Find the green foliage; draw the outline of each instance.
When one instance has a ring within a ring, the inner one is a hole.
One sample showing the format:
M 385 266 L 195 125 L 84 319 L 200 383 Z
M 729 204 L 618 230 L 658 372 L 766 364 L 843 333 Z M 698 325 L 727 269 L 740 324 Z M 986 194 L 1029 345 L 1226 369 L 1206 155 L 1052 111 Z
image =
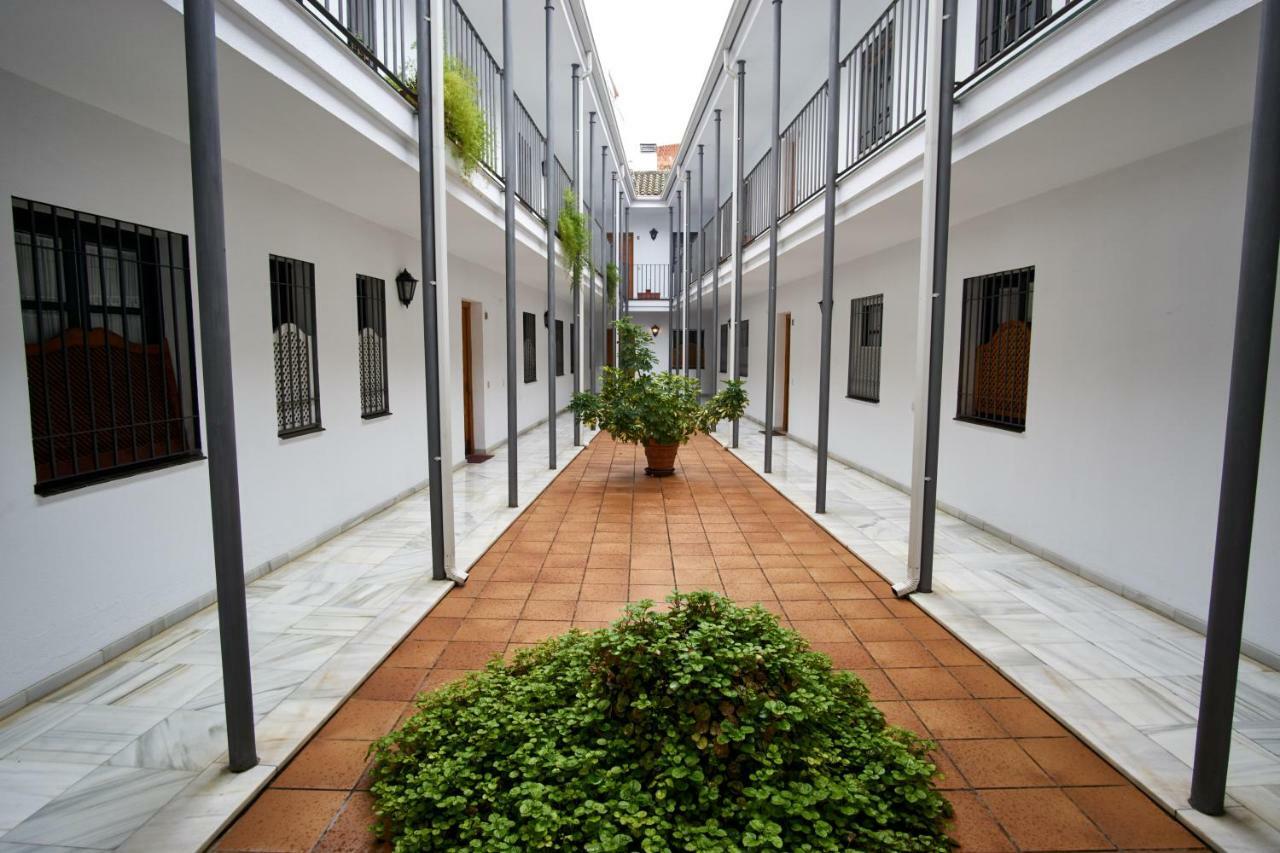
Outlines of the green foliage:
M 464 174 L 468 175 L 482 162 L 488 145 L 490 132 L 486 119 L 478 99 L 476 82 L 473 73 L 458 60 L 450 56 L 445 58 L 443 84 L 444 134 Z
M 606 630 L 569 633 L 518 653 L 509 665 L 495 658 L 485 670 L 418 699 L 418 712 L 397 731 L 375 743 L 374 795 L 381 833 L 393 840 L 397 852 L 446 850 L 701 851 L 950 851 L 944 825 L 952 810 L 931 784 L 936 771 L 927 754 L 932 745 L 886 723 L 861 682 L 851 674 L 833 672 L 829 661 L 760 607 L 740 608 L 713 592 L 672 595 L 669 613 L 654 612 L 650 601 L 631 606 L 624 617 Z
M 587 427 L 604 429 L 619 441 L 630 443 L 684 444 L 696 433 L 713 431 L 720 420 L 740 418 L 745 411 L 747 397 L 741 381 L 731 381 L 704 405 L 700 402 L 699 385 L 695 378 L 666 373 L 652 373 L 657 359 L 649 345 L 650 332 L 625 317 L 613 323 L 619 350 L 618 367 L 604 367 L 600 393 L 580 392 L 572 396 L 569 407 Z
M 619 270 L 615 262 L 609 261 L 606 267 L 605 275 L 607 299 L 609 307 L 612 308 L 616 305 L 617 294 L 619 279 Z
M 589 244 L 589 232 L 585 212 L 579 210 L 576 196 L 572 190 L 565 189 L 557 221 L 557 230 L 569 273 L 572 290 L 576 292 L 588 262 Z

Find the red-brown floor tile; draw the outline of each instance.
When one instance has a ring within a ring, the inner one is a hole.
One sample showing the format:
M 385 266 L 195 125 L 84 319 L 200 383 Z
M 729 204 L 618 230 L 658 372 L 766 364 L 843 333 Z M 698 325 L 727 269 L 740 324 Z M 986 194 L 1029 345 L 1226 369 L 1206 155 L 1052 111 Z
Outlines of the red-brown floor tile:
M 1041 789 L 1005 789 L 980 791 L 979 797 L 1021 850 L 1047 851 L 1108 850 L 1115 849 L 1093 822 L 1058 788 Z
M 219 841 L 216 849 L 222 851 L 269 851 L 273 853 L 305 853 L 311 850 L 347 798 L 347 792 L 302 790 L 268 789 L 262 793 Z
M 1014 788 L 1047 787 L 1054 784 L 1030 756 L 1012 738 L 940 741 L 942 748 L 971 785 L 976 788 Z
M 351 740 L 313 739 L 294 757 L 280 774 L 272 781 L 271 786 L 277 788 L 349 790 L 356 785 L 369 763 L 368 749 L 371 740 Z
M 348 799 L 332 824 L 324 833 L 311 853 L 372 853 L 391 850 L 391 845 L 378 839 L 372 834 L 371 827 L 378 820 L 373 811 L 373 799 L 366 791 L 355 791 Z
M 1124 784 L 1124 778 L 1090 749 L 1072 736 L 1060 737 L 1023 739 L 1018 742 L 1023 748 L 1057 784 L 1065 786 L 1087 786 Z
M 1197 845 L 1197 840 L 1172 817 L 1157 806 L 1145 795 L 1130 785 L 1117 787 L 1065 788 L 1066 795 L 1101 828 L 1116 846 L 1128 850 L 1183 849 Z

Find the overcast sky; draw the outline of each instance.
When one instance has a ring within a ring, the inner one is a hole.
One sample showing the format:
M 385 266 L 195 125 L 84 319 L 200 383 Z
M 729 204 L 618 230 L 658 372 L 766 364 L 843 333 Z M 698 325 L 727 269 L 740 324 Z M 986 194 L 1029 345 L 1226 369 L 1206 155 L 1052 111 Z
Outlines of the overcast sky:
M 628 155 L 634 157 L 641 142 L 679 143 L 706 72 L 712 60 L 732 0 L 584 0 L 599 51 L 598 60 L 610 76 L 617 90 L 616 106 Z

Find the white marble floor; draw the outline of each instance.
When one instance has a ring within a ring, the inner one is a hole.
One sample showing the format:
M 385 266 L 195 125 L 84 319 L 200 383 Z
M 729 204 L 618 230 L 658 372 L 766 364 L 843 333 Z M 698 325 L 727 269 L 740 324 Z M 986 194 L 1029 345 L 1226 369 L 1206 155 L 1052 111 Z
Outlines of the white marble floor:
M 1203 658 L 1203 636 L 948 514 L 937 514 L 933 593 L 912 599 L 1208 841 L 1224 850 L 1280 851 L 1280 673 L 1242 657 L 1228 788 L 1228 815 L 1210 819 L 1187 806 Z M 764 478 L 892 583 L 907 579 L 908 495 L 833 459 L 829 464 L 827 514 L 814 515 L 816 453 L 791 438 L 774 438 L 773 473 Z M 755 424 L 743 421 L 737 455 L 759 473 L 763 470 L 763 435 Z M 715 437 L 728 444 L 728 424 Z
M 200 849 L 304 742 L 453 585 L 430 577 L 429 491 L 422 490 L 253 583 L 247 591 L 257 744 L 261 765 L 240 775 L 227 771 L 217 620 L 214 608 L 203 610 L 55 693 L 0 722 L 0 853 L 52 853 L 57 850 L 183 851 Z M 523 510 L 507 508 L 507 456 L 504 448 L 485 464 L 464 466 L 454 477 L 458 567 L 469 567 Z M 522 505 L 529 503 L 557 473 L 547 469 L 547 429 L 545 424 L 520 437 L 518 483 Z M 557 420 L 557 458 L 562 466 L 575 456 L 570 416 Z

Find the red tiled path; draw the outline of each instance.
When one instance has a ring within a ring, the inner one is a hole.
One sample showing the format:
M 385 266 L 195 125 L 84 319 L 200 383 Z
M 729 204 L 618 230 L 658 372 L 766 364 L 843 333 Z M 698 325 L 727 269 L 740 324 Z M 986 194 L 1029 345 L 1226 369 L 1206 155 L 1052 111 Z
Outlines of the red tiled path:
M 215 849 L 226 851 L 337 851 L 384 849 L 366 831 L 373 821 L 365 755 L 369 743 L 411 712 L 413 695 L 480 667 L 491 657 L 570 629 L 600 627 L 620 614 L 626 601 L 663 598 L 674 589 L 715 589 L 742 603 L 760 602 L 832 658 L 837 667 L 857 671 L 888 720 L 938 741 L 942 786 L 957 812 L 954 833 L 965 851 L 1201 849 L 1197 839 L 914 604 L 893 599 L 889 585 L 719 444 L 700 437 L 681 450 L 678 475 L 660 481 L 644 477 L 643 452 L 600 436 L 571 463 L 473 568 L 468 585 L 452 590 L 367 680 L 220 839 Z

